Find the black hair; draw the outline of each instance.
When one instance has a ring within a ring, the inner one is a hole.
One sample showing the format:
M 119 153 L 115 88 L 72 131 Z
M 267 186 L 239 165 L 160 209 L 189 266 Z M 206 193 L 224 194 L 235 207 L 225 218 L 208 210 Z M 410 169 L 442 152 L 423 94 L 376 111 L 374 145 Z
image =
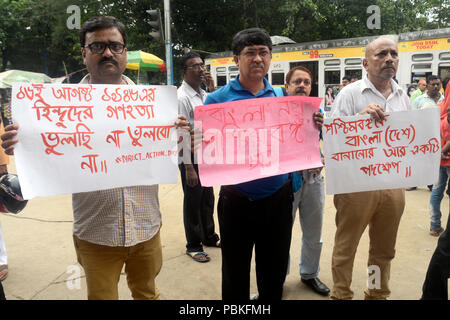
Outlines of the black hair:
M 341 79 L 344 80 L 352 81 L 351 80 L 351 78 L 349 76 L 345 76 Z
M 408 86 L 407 90 L 407 94 L 410 98 L 411 94 L 410 92 L 411 88 L 414 88 L 416 91 L 417 87 L 417 86 L 413 84 L 409 86 Z
M 426 80 L 427 84 L 427 85 L 431 83 L 430 82 L 434 80 L 439 80 L 440 82 L 440 78 L 438 76 L 434 75 L 429 75 L 431 76 L 428 76 Z
M 193 51 L 190 51 L 183 55 L 180 61 L 180 65 L 181 69 L 185 70 L 187 67 L 187 61 L 193 58 L 195 58 L 197 57 L 203 60 L 199 54 L 197 52 Z
M 81 47 L 85 47 L 85 39 L 86 33 L 95 31 L 101 29 L 114 27 L 118 29 L 122 36 L 125 45 L 126 47 L 127 41 L 127 36 L 126 32 L 125 27 L 117 18 L 110 16 L 98 16 L 96 17 L 92 17 L 85 21 L 81 28 L 79 32 L 79 38 Z
M 232 50 L 234 55 L 240 55 L 241 51 L 247 46 L 259 45 L 263 45 L 268 47 L 271 52 L 272 50 L 272 42 L 268 33 L 264 29 L 260 28 L 249 28 L 238 32 L 233 38 L 232 43 Z

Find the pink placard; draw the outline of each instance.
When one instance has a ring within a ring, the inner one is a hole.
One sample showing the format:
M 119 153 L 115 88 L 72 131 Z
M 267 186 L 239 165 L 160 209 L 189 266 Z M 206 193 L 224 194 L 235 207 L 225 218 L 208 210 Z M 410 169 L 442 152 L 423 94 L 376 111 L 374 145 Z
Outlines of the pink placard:
M 289 97 L 263 98 L 252 99 L 195 107 L 195 127 L 203 132 L 203 142 L 201 147 L 197 152 L 200 178 L 202 186 L 232 185 L 257 179 L 322 166 L 319 147 L 319 133 L 313 121 L 313 114 L 318 111 L 322 98 L 293 96 Z

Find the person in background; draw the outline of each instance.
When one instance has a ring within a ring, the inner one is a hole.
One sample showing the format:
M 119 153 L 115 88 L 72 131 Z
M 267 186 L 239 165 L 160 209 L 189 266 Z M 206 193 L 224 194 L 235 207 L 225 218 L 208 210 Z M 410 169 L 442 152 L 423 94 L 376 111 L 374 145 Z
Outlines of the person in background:
M 429 233 L 431 236 L 438 237 L 444 230 L 441 225 L 441 219 L 442 215 L 440 207 L 441 207 L 441 202 L 444 196 L 445 189 L 449 180 L 450 174 L 450 158 L 444 155 L 441 159 L 439 171 L 439 178 L 437 182 L 433 185 L 432 190 L 429 201 L 430 205 L 430 229 Z M 447 90 L 447 95 L 445 100 L 439 104 L 440 110 L 440 114 L 441 122 L 447 119 L 447 105 L 450 100 L 448 96 L 449 90 Z M 444 147 L 446 141 L 442 137 L 441 142 L 441 146 Z M 441 131 L 441 136 L 445 135 Z
M 183 157 L 180 157 L 181 161 L 179 165 L 184 196 L 183 205 L 183 217 L 186 239 L 186 254 L 194 260 L 201 263 L 210 261 L 209 255 L 203 251 L 203 245 L 213 247 L 220 247 L 220 242 L 219 237 L 215 232 L 215 228 L 213 216 L 214 210 L 214 191 L 212 187 L 203 187 L 199 178 L 198 171 L 198 166 L 194 161 L 193 153 L 187 157 L 189 163 L 182 163 Z M 202 83 L 206 83 L 210 91 L 214 91 L 214 82 L 210 74 L 206 74 L 204 63 L 199 54 L 191 51 L 185 54 L 181 59 L 181 65 L 183 76 L 183 82 L 178 91 L 178 111 L 185 116 L 192 130 L 194 127 L 194 117 L 195 107 L 202 106 L 208 94 L 200 87 Z
M 335 97 L 333 91 L 333 87 L 331 86 L 327 86 L 325 98 L 325 101 L 326 107 L 331 107 L 332 103 L 333 104 Z
M 322 167 L 291 173 L 297 177 L 292 177 L 292 182 L 298 179 L 302 181 L 298 188 L 294 188 L 293 215 L 293 222 L 298 208 L 299 212 L 299 217 L 302 233 L 301 257 L 300 258 L 299 267 L 301 282 L 318 294 L 325 296 L 329 294 L 330 290 L 318 277 L 320 269 L 320 258 L 322 247 L 322 240 L 321 235 L 325 201 L 324 178 L 321 173 Z M 299 66 L 292 69 L 287 73 L 285 87 L 290 96 L 309 96 L 311 92 L 311 86 L 313 77 L 311 71 L 303 67 Z M 316 123 L 317 127 L 321 129 L 321 123 Z
M 420 79 L 418 82 L 416 91 L 414 91 L 410 98 L 410 103 L 412 104 L 416 98 L 425 93 L 427 83 L 425 79 Z
M 342 79 L 342 86 L 344 87 L 351 83 L 351 78 L 348 76 L 344 76 Z
M 410 85 L 409 87 L 408 85 L 407 92 L 408 97 L 412 97 L 411 96 L 414 91 L 416 91 L 416 86 L 414 85 Z
M 442 102 L 445 96 L 440 92 L 442 85 L 440 80 L 438 76 L 432 75 L 427 78 L 426 92 L 415 99 L 412 103 L 412 107 L 416 109 L 421 109 L 425 108 L 436 107 L 438 103 Z
M 422 300 L 448 300 L 448 280 L 450 277 L 450 218 L 448 218 L 446 228 L 441 235 L 438 240 L 437 246 L 430 261 L 422 289 Z M 443 157 L 449 159 L 450 159 L 450 93 L 450 86 L 447 86 L 445 93 L 446 93 L 446 97 L 441 106 L 441 132 L 442 140 L 446 142 L 442 149 Z M 450 194 L 448 190 L 446 194 Z M 442 113 L 443 109 L 446 112 Z

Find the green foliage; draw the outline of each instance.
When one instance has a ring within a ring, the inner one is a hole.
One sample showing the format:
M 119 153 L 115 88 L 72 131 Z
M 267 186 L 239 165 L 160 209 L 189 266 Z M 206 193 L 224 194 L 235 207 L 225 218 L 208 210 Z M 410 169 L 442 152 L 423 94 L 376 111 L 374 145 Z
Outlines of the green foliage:
M 199 0 L 195 1 L 171 0 L 172 30 L 172 37 L 174 61 L 174 71 L 180 80 L 177 62 L 186 47 L 203 53 L 230 50 L 231 39 L 236 32 L 245 28 L 257 26 L 265 29 L 272 35 L 284 35 L 298 42 L 302 42 L 386 34 L 396 34 L 401 32 L 448 27 L 450 22 L 450 0 Z M 164 12 L 163 0 L 0 0 L 0 71 L 10 68 L 47 73 L 52 77 L 65 75 L 64 64 L 69 73 L 84 68 L 81 56 L 77 30 L 69 30 L 65 24 L 70 14 L 66 12 L 68 5 L 78 5 L 81 10 L 81 22 L 95 15 L 114 15 L 128 27 L 129 42 L 128 50 L 144 50 L 165 59 L 164 44 L 153 40 L 149 35 L 151 28 L 148 23 L 149 17 L 145 10 L 159 8 Z M 369 5 L 379 5 L 381 12 L 381 29 L 369 30 L 366 24 L 369 15 L 366 10 Z M 149 73 L 152 83 L 164 82 L 165 73 Z M 136 78 L 137 72 L 127 71 L 128 75 Z

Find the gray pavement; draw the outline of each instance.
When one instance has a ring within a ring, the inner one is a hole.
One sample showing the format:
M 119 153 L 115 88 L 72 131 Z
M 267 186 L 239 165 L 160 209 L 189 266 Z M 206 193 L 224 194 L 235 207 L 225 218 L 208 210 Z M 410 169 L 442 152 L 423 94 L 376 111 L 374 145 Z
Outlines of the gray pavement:
M 73 300 L 86 299 L 86 290 L 84 273 L 77 263 L 72 240 L 72 224 L 73 220 L 70 194 L 69 195 L 30 199 L 26 209 L 17 215 L 7 214 L 0 214 L 0 223 L 2 227 L 8 253 L 9 275 L 3 283 L 7 299 L 14 300 Z M 163 300 L 213 300 L 221 298 L 221 255 L 219 248 L 205 248 L 212 259 L 209 263 L 202 264 L 195 262 L 185 254 L 185 238 L 182 217 L 182 190 L 180 181 L 176 184 L 160 186 L 159 196 L 163 220 L 161 232 L 163 247 L 163 268 L 156 280 Z M 424 186 L 406 193 L 406 208 L 400 224 L 396 249 L 396 257 L 392 263 L 390 285 L 392 293 L 390 299 L 395 300 L 414 300 L 420 298 L 422 286 L 428 264 L 438 239 L 428 235 L 429 223 L 428 204 L 430 191 Z M 313 293 L 300 282 L 298 264 L 300 253 L 301 230 L 296 217 L 291 248 L 291 267 L 285 283 L 284 300 L 329 300 Z M 331 196 L 327 194 L 323 231 L 323 245 L 320 278 L 325 284 L 332 285 L 331 268 L 331 259 L 335 230 L 334 216 L 335 212 Z M 355 299 L 364 299 L 363 291 L 367 282 L 366 269 L 368 250 L 367 229 L 360 242 L 354 264 L 352 289 L 355 293 Z M 123 272 L 119 284 L 120 299 L 131 299 Z M 442 205 L 443 218 L 442 225 L 446 225 L 449 209 L 448 196 L 445 196 Z M 256 282 L 253 263 L 251 281 L 251 292 L 257 292 Z M 9 167 L 9 172 L 15 172 L 14 160 L 11 156 L 12 163 Z M 218 188 L 214 188 L 217 196 Z

